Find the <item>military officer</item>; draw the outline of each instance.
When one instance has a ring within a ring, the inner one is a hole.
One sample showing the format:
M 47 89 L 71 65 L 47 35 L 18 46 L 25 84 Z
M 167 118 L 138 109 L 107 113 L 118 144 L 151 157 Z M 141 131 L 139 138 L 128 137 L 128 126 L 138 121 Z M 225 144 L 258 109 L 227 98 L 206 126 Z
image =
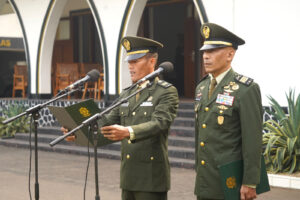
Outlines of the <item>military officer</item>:
M 240 190 L 240 198 L 244 200 L 252 199 L 256 198 L 256 186 L 259 182 L 260 178 L 260 161 L 262 149 L 262 112 L 261 96 L 259 86 L 251 78 L 238 74 L 232 69 L 231 64 L 238 46 L 243 45 L 245 41 L 226 29 L 216 24 L 210 23 L 206 23 L 201 26 L 201 33 L 204 39 L 204 44 L 199 51 L 203 51 L 203 61 L 204 67 L 208 75 L 202 79 L 196 88 L 195 95 L 195 114 L 196 170 L 197 174 L 194 192 L 198 200 L 207 199 L 224 199 L 224 195 L 218 170 L 218 166 L 237 160 L 243 159 L 244 166 L 242 186 Z
M 178 96 L 176 88 L 169 83 L 155 78 L 151 83 L 152 85 L 144 90 L 139 94 L 132 98 L 128 102 L 113 110 L 106 118 L 103 123 L 110 126 L 105 126 L 101 128 L 101 133 L 110 140 L 121 140 L 121 175 L 120 186 L 122 190 L 122 200 L 162 200 L 167 199 L 167 192 L 170 188 L 170 169 L 168 157 L 167 139 L 171 124 L 176 116 L 178 105 Z M 121 39 L 121 43 L 127 52 L 126 62 L 127 60 L 132 82 L 134 83 L 155 70 L 158 56 L 157 50 L 164 46 L 159 42 L 145 38 L 128 36 Z M 145 82 L 133 89 L 125 89 L 120 95 L 120 97 L 125 97 L 131 94 L 141 87 L 144 87 L 149 83 Z

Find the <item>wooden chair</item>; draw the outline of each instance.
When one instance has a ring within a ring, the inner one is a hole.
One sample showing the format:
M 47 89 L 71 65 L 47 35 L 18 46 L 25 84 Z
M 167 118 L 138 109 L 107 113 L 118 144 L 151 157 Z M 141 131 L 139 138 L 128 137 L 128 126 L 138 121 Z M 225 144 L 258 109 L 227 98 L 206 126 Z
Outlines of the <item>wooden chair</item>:
M 79 70 L 78 63 L 57 63 L 56 65 L 56 69 L 55 78 L 56 78 L 55 82 L 55 86 L 54 95 L 56 95 L 57 94 L 59 90 L 61 90 L 65 88 L 79 79 Z M 68 99 L 70 99 L 70 96 L 68 96 Z
M 100 100 L 101 96 L 98 91 L 100 91 L 102 89 L 103 91 L 103 86 L 100 85 L 103 84 L 101 80 L 103 80 L 103 72 L 102 74 L 102 79 L 101 77 L 101 73 L 100 73 L 100 77 L 97 82 L 92 83 L 90 82 L 85 83 L 84 90 L 83 92 L 82 99 L 85 99 L 87 92 L 89 92 L 89 96 L 90 98 L 93 92 L 94 94 L 94 99 L 96 99 Z M 81 77 L 87 76 L 86 75 L 87 73 L 92 70 L 95 69 L 99 70 L 100 72 L 102 71 L 103 71 L 103 67 L 99 64 L 85 63 L 81 63 Z M 97 95 L 98 92 L 98 97 Z M 99 89 L 100 87 L 100 90 Z
M 14 67 L 13 82 L 13 86 L 12 97 L 15 97 L 15 91 L 17 90 L 21 90 L 22 92 L 22 97 L 25 98 L 27 85 L 28 85 L 28 75 L 27 66 L 25 65 L 15 65 Z

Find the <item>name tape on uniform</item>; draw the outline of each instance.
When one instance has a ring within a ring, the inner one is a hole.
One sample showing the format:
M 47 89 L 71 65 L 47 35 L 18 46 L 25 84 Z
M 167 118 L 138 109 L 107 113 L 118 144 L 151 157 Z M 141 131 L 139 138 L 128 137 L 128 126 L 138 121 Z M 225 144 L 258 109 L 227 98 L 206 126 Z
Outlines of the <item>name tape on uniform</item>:
M 139 106 L 146 106 L 144 107 L 149 106 L 153 106 L 153 103 L 151 102 L 144 102 Z

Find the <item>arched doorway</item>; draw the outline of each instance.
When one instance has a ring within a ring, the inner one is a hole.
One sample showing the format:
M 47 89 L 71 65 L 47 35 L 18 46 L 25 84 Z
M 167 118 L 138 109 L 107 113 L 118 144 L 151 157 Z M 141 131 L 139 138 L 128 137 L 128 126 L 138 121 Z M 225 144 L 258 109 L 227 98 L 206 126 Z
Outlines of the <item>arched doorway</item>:
M 166 61 L 170 61 L 174 63 L 174 72 L 163 78 L 175 85 L 178 89 L 179 93 L 182 98 L 193 98 L 196 85 L 203 75 L 203 70 L 201 66 L 202 60 L 202 55 L 200 55 L 199 49 L 203 42 L 201 37 L 200 30 L 201 24 L 207 21 L 206 13 L 202 4 L 201 0 L 149 0 L 145 1 L 130 1 L 127 11 L 127 15 L 125 19 L 122 36 L 129 35 L 134 35 L 143 36 L 154 39 L 163 43 L 165 47 L 159 52 L 159 62 Z M 137 25 L 136 23 L 137 19 L 141 19 Z M 138 17 L 136 13 L 140 13 L 140 15 Z M 143 9 L 142 13 L 138 10 Z M 122 53 L 120 57 L 122 60 Z M 125 78 L 123 78 L 124 83 Z
M 52 61 L 52 71 L 51 69 L 52 79 L 51 83 L 52 87 L 52 92 L 55 94 L 57 91 L 57 85 L 58 77 L 57 79 L 58 67 L 62 64 L 72 64 L 72 66 L 77 66 L 78 70 L 78 79 L 86 74 L 85 67 L 93 65 L 94 67 L 98 68 L 102 74 L 102 78 L 104 78 L 104 70 L 103 68 L 104 64 L 100 38 L 98 32 L 94 17 L 90 8 L 86 0 L 68 0 L 65 6 L 61 17 L 60 18 L 58 26 L 54 43 Z M 102 95 L 104 91 L 104 80 L 102 83 Z
M 148 0 L 138 29 L 138 35 L 156 39 L 164 44 L 164 48 L 160 51 L 159 62 L 170 61 L 174 64 L 174 68 L 173 72 L 164 76 L 164 79 L 173 84 L 178 90 L 180 97 L 192 98 L 194 95 L 194 90 L 201 71 L 201 59 L 198 58 L 200 54 L 199 49 L 202 43 L 199 30 L 200 30 L 200 20 L 193 1 L 186 0 L 178 1 L 156 1 Z
M 12 97 L 13 85 L 14 79 L 18 79 L 16 81 L 21 83 L 21 78 L 14 77 L 14 70 L 16 65 L 24 67 L 26 71 L 22 70 L 22 75 L 25 79 L 26 84 L 21 86 L 27 91 L 29 81 L 27 81 L 29 73 L 29 67 L 27 66 L 26 57 L 23 39 L 23 34 L 21 25 L 19 20 L 17 14 L 11 4 L 7 1 L 0 1 L 0 27 L 2 27 L 0 31 L 0 93 L 0 97 Z M 22 97 L 22 90 L 16 90 L 15 95 L 17 97 Z M 28 96 L 28 92 L 26 92 L 26 96 Z

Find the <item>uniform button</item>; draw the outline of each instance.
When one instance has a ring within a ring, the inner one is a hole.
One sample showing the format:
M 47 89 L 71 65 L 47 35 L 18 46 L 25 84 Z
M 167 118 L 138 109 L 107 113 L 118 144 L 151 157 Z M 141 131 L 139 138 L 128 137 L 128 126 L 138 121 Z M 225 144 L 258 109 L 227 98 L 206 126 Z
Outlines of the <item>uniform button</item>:
M 201 162 L 202 165 L 205 165 L 205 161 L 203 159 Z
M 125 112 L 121 112 L 122 116 L 124 113 Z
M 203 147 L 205 146 L 205 143 L 204 142 L 200 142 L 200 146 Z
M 132 114 L 134 117 L 136 113 L 134 112 Z
M 131 140 L 128 140 L 128 144 L 131 144 Z
M 152 156 L 149 158 L 152 160 L 154 160 L 154 157 Z
M 130 157 L 130 155 L 128 153 L 126 157 L 128 160 Z
M 223 110 L 220 110 L 219 113 L 222 114 L 223 112 Z
M 205 111 L 208 112 L 209 111 L 209 107 L 205 107 Z
M 144 112 L 144 115 L 147 115 L 147 112 Z
M 202 128 L 206 128 L 207 127 L 206 124 L 202 124 Z

